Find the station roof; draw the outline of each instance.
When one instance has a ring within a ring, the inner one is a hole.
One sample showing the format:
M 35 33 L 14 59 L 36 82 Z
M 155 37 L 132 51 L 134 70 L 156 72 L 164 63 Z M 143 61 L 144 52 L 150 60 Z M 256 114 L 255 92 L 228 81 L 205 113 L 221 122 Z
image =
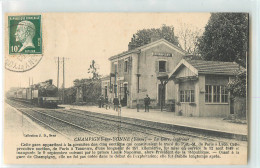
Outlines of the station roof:
M 244 70 L 245 69 L 238 64 L 234 62 L 228 62 L 214 61 L 196 60 L 190 60 L 182 59 L 176 67 L 172 72 L 170 76 L 171 78 L 175 76 L 176 76 L 179 71 L 183 66 L 184 65 L 197 75 L 199 74 L 203 74 L 222 75 L 235 75 L 237 71 L 242 70 Z
M 195 60 L 187 60 L 187 62 L 191 64 L 193 67 L 197 69 L 199 73 L 214 74 L 234 74 L 234 72 L 238 71 L 240 67 L 237 63 L 233 62 L 227 62 L 213 61 Z
M 184 54 L 184 55 L 188 53 L 187 52 L 183 50 L 183 49 L 178 46 L 177 46 L 162 38 L 160 39 L 155 41 L 142 46 L 136 48 L 131 50 L 125 51 L 119 54 L 113 56 L 109 58 L 110 61 L 121 57 L 132 53 L 137 53 L 141 51 L 143 49 L 150 47 L 152 47 L 158 43 L 164 43 L 171 46 L 172 47 L 178 51 Z

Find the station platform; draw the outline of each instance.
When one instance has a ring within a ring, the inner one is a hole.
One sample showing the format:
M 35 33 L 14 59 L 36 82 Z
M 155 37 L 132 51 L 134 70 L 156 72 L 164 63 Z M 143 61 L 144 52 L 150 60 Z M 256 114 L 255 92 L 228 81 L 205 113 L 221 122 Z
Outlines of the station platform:
M 121 110 L 121 116 L 124 117 L 143 120 L 159 123 L 174 125 L 180 127 L 189 128 L 193 130 L 197 130 L 209 132 L 215 132 L 220 135 L 221 133 L 226 134 L 242 136 L 242 139 L 247 139 L 248 131 L 247 124 L 233 123 L 227 120 L 223 120 L 223 118 L 203 117 L 194 117 L 176 116 L 174 112 L 169 112 L 152 109 L 148 112 L 144 112 L 144 109 L 140 109 L 138 113 L 136 109 L 131 109 L 124 107 Z M 77 109 L 86 111 L 90 112 L 106 114 L 111 115 L 118 116 L 118 112 L 112 108 L 108 109 L 104 108 L 99 108 L 96 106 L 86 106 L 66 105 L 60 105 L 63 107 L 70 109 Z
M 29 135 L 49 134 L 53 132 L 47 130 L 43 127 L 25 115 L 24 115 L 19 111 L 13 107 L 6 103 L 5 102 L 4 109 L 4 118 L 5 136 L 6 136 L 23 138 L 27 138 L 24 136 Z

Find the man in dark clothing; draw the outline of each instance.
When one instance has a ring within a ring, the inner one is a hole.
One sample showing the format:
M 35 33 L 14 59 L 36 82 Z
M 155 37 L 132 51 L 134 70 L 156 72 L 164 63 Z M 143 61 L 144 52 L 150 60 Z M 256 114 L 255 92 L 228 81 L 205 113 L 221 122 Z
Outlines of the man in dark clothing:
M 118 111 L 119 101 L 119 100 L 116 96 L 113 100 L 114 108 L 114 110 Z
M 103 109 L 105 100 L 102 94 L 101 99 L 101 106 Z
M 108 103 L 108 97 L 106 95 L 105 100 L 105 104 L 106 110 L 108 108 L 109 104 L 108 105 L 109 101 Z
M 101 95 L 99 99 L 99 108 L 102 108 L 103 107 L 104 99 L 103 95 Z
M 144 99 L 145 107 L 145 113 L 146 111 L 149 112 L 150 98 L 148 95 L 148 93 Z

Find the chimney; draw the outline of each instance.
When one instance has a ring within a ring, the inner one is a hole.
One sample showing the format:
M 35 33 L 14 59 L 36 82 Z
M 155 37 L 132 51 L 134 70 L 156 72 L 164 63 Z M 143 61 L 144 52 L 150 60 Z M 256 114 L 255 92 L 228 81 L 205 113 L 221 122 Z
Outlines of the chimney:
M 131 38 L 131 42 L 129 42 L 128 47 L 128 51 L 134 49 L 135 47 L 134 42 L 134 38 Z
M 132 45 L 131 42 L 129 42 L 128 47 L 128 51 L 132 49 Z

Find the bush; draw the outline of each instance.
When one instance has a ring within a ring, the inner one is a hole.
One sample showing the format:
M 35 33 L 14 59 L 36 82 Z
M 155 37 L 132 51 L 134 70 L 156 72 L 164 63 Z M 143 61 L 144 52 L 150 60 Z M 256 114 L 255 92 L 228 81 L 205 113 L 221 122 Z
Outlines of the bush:
M 178 116 L 182 116 L 183 114 L 182 110 L 179 110 L 178 112 Z

